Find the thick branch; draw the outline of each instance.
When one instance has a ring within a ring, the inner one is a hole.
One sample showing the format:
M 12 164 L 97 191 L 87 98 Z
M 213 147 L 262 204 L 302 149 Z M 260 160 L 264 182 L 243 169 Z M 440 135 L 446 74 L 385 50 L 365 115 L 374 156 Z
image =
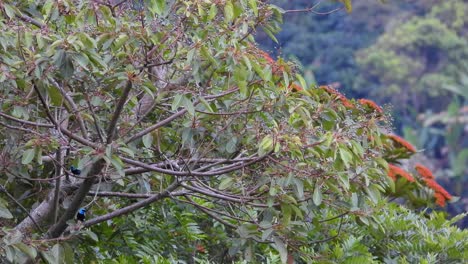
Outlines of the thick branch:
M 15 16 L 22 20 L 38 27 L 41 28 L 45 27 L 46 25 L 41 22 L 30 17 L 26 15 L 22 14 L 18 14 Z
M 84 199 L 90 190 L 92 186 L 95 182 L 95 177 L 92 176 L 98 176 L 104 166 L 105 162 L 104 159 L 100 159 L 93 163 L 91 168 L 87 176 L 90 177 L 83 181 L 76 193 L 72 201 L 67 209 L 57 223 L 50 228 L 47 233 L 47 238 L 55 238 L 61 235 L 67 226 L 67 221 L 73 218 L 80 207 Z

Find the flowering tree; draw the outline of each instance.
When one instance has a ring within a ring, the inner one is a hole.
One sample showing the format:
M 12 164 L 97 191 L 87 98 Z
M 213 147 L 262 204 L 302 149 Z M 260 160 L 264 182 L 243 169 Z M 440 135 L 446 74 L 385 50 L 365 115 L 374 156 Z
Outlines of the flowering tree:
M 230 251 L 219 258 L 263 259 L 256 252 L 268 252 L 270 258 L 285 262 L 320 259 L 372 259 L 388 257 L 384 249 L 374 252 L 351 246 L 363 239 L 350 235 L 363 224 L 376 231 L 392 216 L 379 215 L 383 209 L 411 213 L 388 205 L 387 195 L 407 195 L 421 189 L 409 188 L 407 192 L 396 193 L 395 184 L 387 175 L 398 181 L 397 175 L 406 176 L 387 164 L 410 156 L 402 144 L 383 133 L 387 121 L 381 109 L 371 102 L 349 100 L 331 87 L 308 86 L 293 64 L 271 58 L 256 47 L 252 34 L 259 27 L 272 34 L 277 31 L 283 10 L 260 1 L 55 1 L 6 1 L 1 4 L 0 26 L 4 29 L 0 34 L 1 144 L 0 217 L 2 225 L 1 253 L 5 261 L 22 262 L 38 258 L 51 263 L 125 258 L 124 252 L 138 249 L 138 256 L 147 262 L 158 261 L 149 255 L 171 258 L 197 259 L 195 254 L 217 254 L 206 247 L 208 228 L 216 234 L 220 247 Z M 459 259 L 467 254 L 460 249 L 466 246 L 466 234 L 446 225 L 445 236 L 456 235 L 465 238 L 464 242 L 446 246 L 458 255 L 439 255 L 440 260 Z M 174 217 L 173 234 L 155 239 L 159 233 L 139 233 L 140 228 L 156 228 L 172 222 Z M 197 242 L 185 253 L 177 249 L 178 235 Z M 78 239 L 95 240 L 94 248 Z M 418 215 L 412 215 L 423 225 L 431 226 Z M 166 241 L 173 241 L 172 250 L 162 247 Z M 195 212 L 208 216 L 202 219 Z M 125 248 L 118 239 L 125 239 Z

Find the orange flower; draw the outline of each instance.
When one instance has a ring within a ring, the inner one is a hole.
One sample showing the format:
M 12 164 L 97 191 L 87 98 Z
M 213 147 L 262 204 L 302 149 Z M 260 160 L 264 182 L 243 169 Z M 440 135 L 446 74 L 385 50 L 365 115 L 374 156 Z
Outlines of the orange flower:
M 391 140 L 399 145 L 400 145 L 409 151 L 413 153 L 417 152 L 416 151 L 415 147 L 408 142 L 402 138 L 398 136 L 394 135 L 387 135 L 387 137 L 391 139 Z
M 429 179 L 433 179 L 435 178 L 432 172 L 426 167 L 418 163 L 415 167 L 416 171 L 424 178 Z
M 324 90 L 330 94 L 333 95 L 341 96 L 343 95 L 331 87 L 327 85 L 328 86 L 323 85 L 321 86 L 319 86 L 319 88 Z
M 339 98 L 343 105 L 347 108 L 355 108 L 353 104 L 346 98 L 343 96 L 339 97 Z
M 345 107 L 350 108 L 354 108 L 354 105 L 342 94 L 331 87 L 329 86 L 319 86 L 319 88 L 324 90 L 331 95 L 335 95 L 342 103 Z
M 363 105 L 367 106 L 379 113 L 382 113 L 383 111 L 381 107 L 377 105 L 374 101 L 367 99 L 359 99 L 358 102 Z
M 434 196 L 436 199 L 436 203 L 442 206 L 446 205 L 445 204 L 445 201 L 442 204 L 441 200 L 451 200 L 453 198 L 452 197 L 442 186 L 438 184 L 435 180 L 427 178 L 424 178 L 426 185 L 434 191 Z
M 206 253 L 206 248 L 201 244 L 196 244 L 196 250 L 201 253 Z
M 265 60 L 271 65 L 274 65 L 276 63 L 274 59 L 272 58 L 271 57 L 268 53 L 264 51 L 260 51 L 260 53 Z
M 303 89 L 301 86 L 295 83 L 291 83 L 288 88 L 290 90 L 295 92 L 300 91 L 304 90 Z
M 446 201 L 445 197 L 441 194 L 439 193 L 435 193 L 434 196 L 436 200 L 436 204 L 441 205 L 439 206 L 444 207 L 445 205 L 445 201 Z
M 389 167 L 388 176 L 393 179 L 396 180 L 396 176 L 399 175 L 402 177 L 406 178 L 409 182 L 415 182 L 415 179 L 407 172 L 401 168 L 391 164 L 389 164 Z

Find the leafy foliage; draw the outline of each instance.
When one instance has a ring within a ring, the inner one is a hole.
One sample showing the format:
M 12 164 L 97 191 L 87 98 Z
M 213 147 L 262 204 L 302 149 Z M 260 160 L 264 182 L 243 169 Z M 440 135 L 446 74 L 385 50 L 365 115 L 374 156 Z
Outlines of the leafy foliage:
M 365 235 L 349 235 L 362 225 L 378 228 L 382 225 L 376 216 L 389 205 L 385 195 L 395 184 L 387 177 L 388 169 L 386 158 L 392 151 L 395 159 L 405 158 L 406 153 L 391 143 L 382 131 L 388 121 L 381 111 L 348 98 L 329 87 L 308 86 L 294 64 L 269 58 L 256 45 L 251 33 L 260 26 L 274 38 L 282 19 L 282 10 L 276 6 L 253 0 L 227 1 L 53 1 L 40 1 L 7 1 L 1 4 L 0 64 L 2 96 L 0 102 L 2 155 L 1 196 L 2 228 L 1 253 L 5 261 L 20 262 L 39 258 L 48 263 L 97 262 L 166 263 L 184 260 L 201 263 L 235 261 L 286 262 L 305 257 L 327 261 L 344 258 L 353 261 L 372 260 L 380 255 L 361 243 Z M 72 220 L 80 208 L 87 209 L 86 222 Z M 466 243 L 466 233 L 451 228 L 461 239 Z M 329 250 L 338 242 L 335 257 Z M 81 172 L 77 173 L 67 170 L 72 166 Z M 351 8 L 349 1 L 343 1 L 347 9 Z

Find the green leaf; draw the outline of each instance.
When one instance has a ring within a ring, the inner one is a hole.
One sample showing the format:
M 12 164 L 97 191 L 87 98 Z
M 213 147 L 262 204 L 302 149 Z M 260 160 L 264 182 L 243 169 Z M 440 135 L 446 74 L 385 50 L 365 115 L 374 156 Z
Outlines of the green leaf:
M 97 235 L 93 232 L 90 230 L 88 229 L 84 231 L 85 234 L 94 241 L 97 242 L 99 241 L 99 239 Z
M 255 16 L 258 16 L 258 13 L 257 0 L 249 0 L 248 3 L 250 7 L 254 13 Z
M 190 115 L 194 116 L 195 114 L 195 109 L 192 100 L 186 96 L 184 96 L 182 100 L 182 104 L 187 110 Z
M 352 193 L 351 200 L 352 203 L 351 204 L 353 208 L 358 208 L 359 206 L 359 201 L 358 197 L 356 193 Z
M 299 199 L 303 199 L 304 197 L 304 184 L 302 180 L 298 179 L 294 179 L 295 189 L 297 193 L 297 198 Z
M 273 139 L 271 135 L 268 135 L 263 138 L 258 147 L 258 155 L 261 156 L 262 156 L 269 152 L 273 150 Z
M 262 241 L 264 241 L 268 239 L 274 231 L 274 229 L 272 228 L 268 228 L 262 232 L 262 236 L 261 237 Z
M 119 150 L 126 153 L 133 158 L 135 157 L 135 152 L 132 150 L 128 148 L 124 147 L 120 147 Z
M 209 102 L 204 99 L 203 97 L 199 97 L 198 99 L 202 104 L 208 112 L 213 113 L 214 113 L 214 111 L 212 107 Z
M 114 40 L 113 47 L 114 49 L 112 50 L 116 51 L 119 50 L 122 46 L 123 45 L 128 41 L 129 37 L 129 36 L 125 34 L 121 34 Z
M 61 106 L 63 101 L 63 99 L 62 95 L 60 91 L 57 87 L 53 86 L 48 86 L 48 94 L 51 99 L 52 105 L 57 106 Z
M 3 4 L 4 9 L 7 15 L 10 19 L 14 19 L 15 17 L 16 11 L 15 13 L 15 8 L 14 8 L 11 6 L 7 4 Z
M 154 15 L 154 14 L 161 15 L 163 14 L 165 10 L 166 0 L 153 0 L 148 2 L 150 3 L 149 8 L 150 12 Z
M 341 185 L 345 190 L 349 190 L 350 188 L 349 178 L 347 173 L 346 172 L 344 173 L 338 173 L 339 179 L 342 184 Z
M 90 62 L 87 56 L 83 53 L 76 53 L 78 54 L 73 54 L 73 56 L 72 56 L 75 62 L 80 66 L 86 70 L 88 69 L 87 66 Z
M 0 218 L 10 219 L 14 217 L 13 216 L 9 210 L 5 207 L 3 207 L 0 203 Z
M 232 187 L 233 182 L 233 178 L 231 177 L 225 177 L 220 183 L 218 187 L 220 190 L 224 190 L 230 187 L 231 185 Z
M 319 206 L 322 202 L 322 192 L 321 194 L 320 186 L 317 184 L 316 184 L 313 195 L 313 201 L 315 205 Z
M 213 5 L 212 3 L 208 14 L 208 20 L 212 20 L 216 15 L 218 10 L 217 9 L 216 4 L 213 3 Z
M 237 138 L 235 137 L 231 137 L 227 143 L 226 146 L 226 151 L 229 153 L 234 153 L 237 149 Z
M 14 247 L 18 248 L 21 252 L 25 253 L 29 258 L 34 259 L 36 258 L 37 254 L 37 252 L 34 247 L 28 246 L 27 245 L 22 243 L 17 243 L 19 244 L 15 244 Z
M 302 89 L 307 90 L 307 85 L 305 80 L 302 76 L 302 75 L 296 73 L 296 78 L 299 82 Z
M 279 252 L 282 263 L 286 263 L 287 261 L 288 253 L 286 245 L 279 237 L 274 236 L 273 238 L 275 249 Z
M 352 155 L 347 149 L 346 146 L 342 145 L 340 145 L 339 151 L 341 160 L 342 160 L 346 168 L 349 169 L 350 165 L 350 164 L 352 161 L 353 156 Z
M 374 184 L 373 184 L 369 186 L 369 187 L 365 189 L 367 194 L 368 194 L 371 201 L 375 204 L 377 204 L 381 198 L 380 195 L 380 188 Z
M 125 174 L 123 170 L 124 164 L 122 160 L 116 155 L 112 155 L 111 160 L 111 162 L 116 169 L 120 176 L 125 176 Z
M 182 106 L 184 98 L 185 98 L 183 94 L 176 94 L 172 103 L 172 107 L 171 105 L 172 111 L 176 111 L 180 106 Z
M 229 0 L 225 3 L 224 10 L 225 22 L 228 23 L 229 23 L 233 20 L 234 14 L 233 5 L 231 1 Z
M 25 165 L 30 163 L 33 159 L 35 155 L 35 149 L 27 149 L 27 150 L 23 152 L 22 159 L 22 164 Z
M 153 138 L 152 134 L 151 133 L 147 133 L 149 134 L 144 135 L 142 139 L 143 143 L 146 148 L 150 148 L 152 146 Z

